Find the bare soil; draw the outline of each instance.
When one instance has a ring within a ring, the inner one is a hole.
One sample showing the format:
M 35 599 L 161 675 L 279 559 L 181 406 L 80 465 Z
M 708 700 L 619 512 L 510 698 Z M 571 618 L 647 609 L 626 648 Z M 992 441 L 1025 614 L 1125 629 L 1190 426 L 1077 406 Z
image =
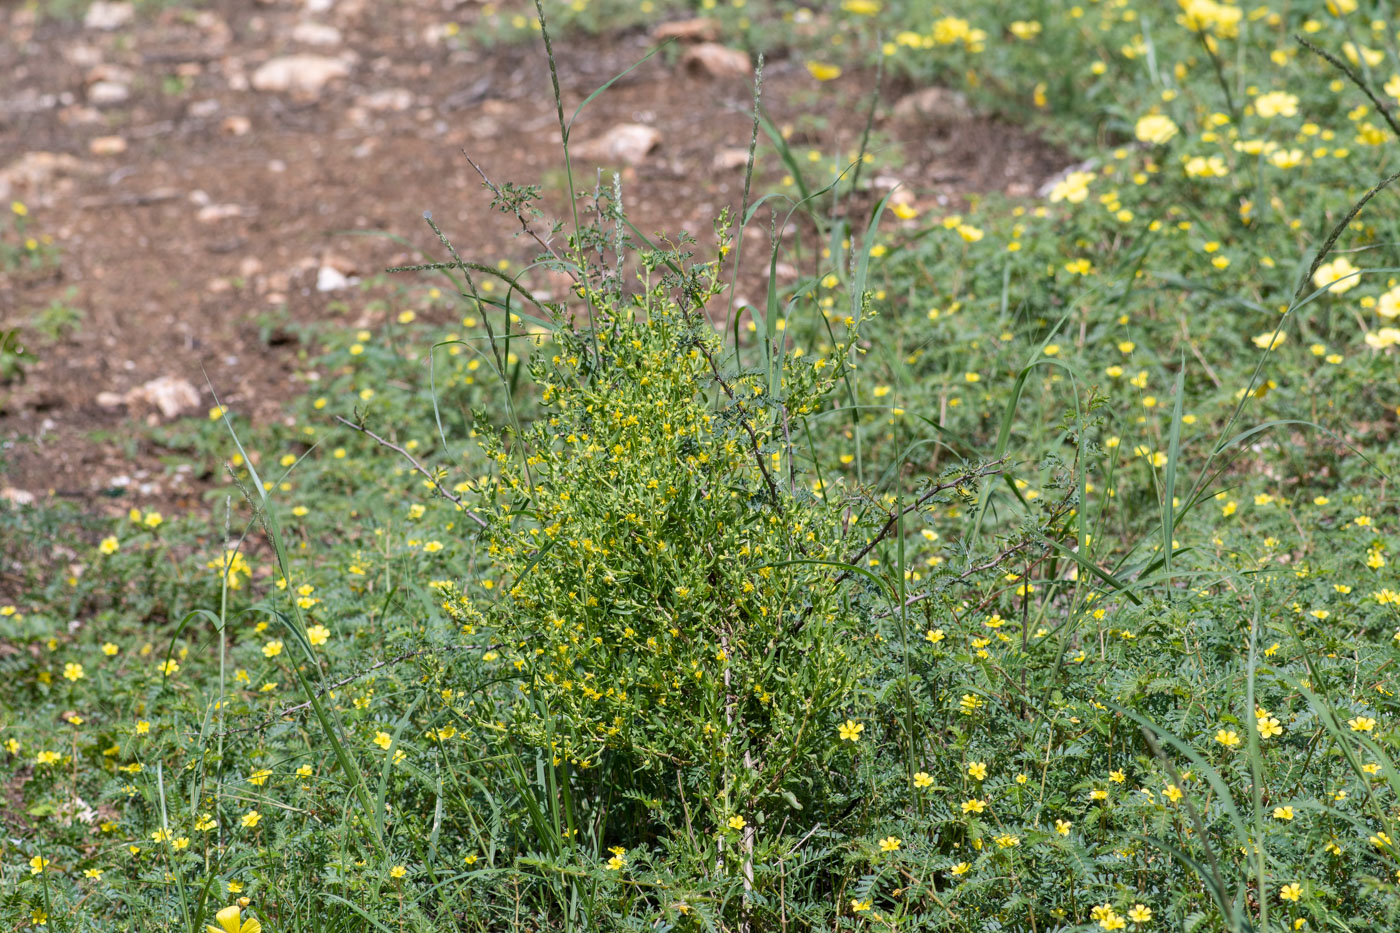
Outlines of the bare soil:
M 317 271 L 325 265 L 358 277 L 441 251 L 420 217 L 428 209 L 466 257 L 526 263 L 539 252 L 510 219 L 494 212 L 465 151 L 497 182 L 544 183 L 556 210 L 563 206 L 557 120 L 541 46 L 462 43 L 437 36 L 447 17 L 439 0 L 342 1 L 315 15 L 302 2 L 215 0 L 192 10 L 166 9 L 109 32 L 41 19 L 11 3 L 0 10 L 0 177 L 37 153 L 58 169 L 41 178 L 12 179 L 10 198 L 25 202 L 31 232 L 52 234 L 63 258 L 53 275 L 0 275 L 0 332 L 17 326 L 36 356 L 23 381 L 0 387 L 0 489 L 14 501 L 66 496 L 110 513 L 138 507 L 193 508 L 204 490 L 201 480 L 173 464 L 161 442 L 162 416 L 143 405 L 111 402 L 158 376 L 187 380 L 201 393 L 197 417 L 214 401 L 205 384 L 256 421 L 282 417 L 282 403 L 299 391 L 307 348 L 293 336 L 294 324 L 333 320 L 368 327 L 383 316 L 363 290 L 317 291 Z M 639 229 L 707 236 L 717 210 L 740 200 L 744 169 L 717 167 L 716 154 L 749 143 L 751 86 L 744 78 L 712 78 L 682 66 L 680 50 L 667 50 L 636 69 L 588 107 L 572 138 L 585 141 L 620 123 L 648 124 L 661 133 L 659 147 L 622 175 L 626 203 Z M 897 177 L 921 207 L 952 211 L 971 192 L 1001 191 L 1026 196 L 1067 160 L 1027 133 L 968 112 L 894 119 L 882 103 L 877 138 L 882 160 L 898 151 L 900 163 L 870 173 Z M 764 101 L 775 123 L 792 127 L 794 141 L 842 154 L 856 151 L 864 126 L 871 76 L 856 73 L 819 85 L 799 60 L 777 52 L 764 70 Z M 600 37 L 556 40 L 566 111 L 655 45 L 646 31 L 631 30 Z M 249 79 L 266 60 L 293 52 L 338 57 L 349 71 L 316 93 L 268 92 L 249 87 Z M 33 314 L 57 298 L 86 312 L 73 334 L 49 342 L 32 330 Z M 339 40 L 326 47 L 298 41 L 297 25 L 308 22 L 338 29 Z M 759 156 L 762 180 L 778 180 L 782 166 L 771 151 Z M 388 238 L 346 235 L 351 230 L 380 230 L 419 245 L 420 253 Z M 113 82 L 130 91 L 125 101 L 98 104 Z M 452 13 L 470 35 L 471 4 Z M 120 137 L 122 152 L 94 139 Z

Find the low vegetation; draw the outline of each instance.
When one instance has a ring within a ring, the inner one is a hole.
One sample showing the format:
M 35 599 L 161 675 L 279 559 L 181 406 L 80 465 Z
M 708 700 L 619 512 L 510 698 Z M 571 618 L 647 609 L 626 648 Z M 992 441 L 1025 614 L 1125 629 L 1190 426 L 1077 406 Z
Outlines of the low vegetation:
M 182 459 L 226 471 L 208 516 L 135 511 L 117 525 L 56 506 L 0 511 L 0 529 L 18 596 L 0 607 L 0 775 L 5 787 L 0 916 L 13 929 L 160 931 L 487 930 L 1390 930 L 1400 914 L 1400 709 L 1393 673 L 1400 648 L 1400 586 L 1393 575 L 1400 282 L 1391 255 L 1400 68 L 1390 4 L 1339 0 L 1286 4 L 985 3 L 957 13 L 927 4 L 849 0 L 828 15 L 716 8 L 729 34 L 756 44 L 809 35 L 814 83 L 866 65 L 960 88 L 981 105 L 1035 126 L 1086 158 L 1031 200 L 986 196 L 953 213 L 867 184 L 881 141 L 853 153 L 804 151 L 755 112 L 755 158 L 786 173 L 772 193 L 755 188 L 700 241 L 634 229 L 620 182 L 570 193 L 578 210 L 555 236 L 530 186 L 494 189 L 500 220 L 536 237 L 541 258 L 528 268 L 459 253 L 429 217 L 441 253 L 393 276 L 398 292 L 363 331 L 322 326 L 285 425 L 250 424 L 223 405 L 162 435 Z M 747 307 L 732 283 L 745 253 L 798 271 Z

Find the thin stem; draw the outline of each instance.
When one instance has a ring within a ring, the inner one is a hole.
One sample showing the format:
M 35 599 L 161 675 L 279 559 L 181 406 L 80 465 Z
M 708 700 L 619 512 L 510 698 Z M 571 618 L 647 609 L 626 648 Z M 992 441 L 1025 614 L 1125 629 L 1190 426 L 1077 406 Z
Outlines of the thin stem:
M 440 495 L 453 503 L 470 519 L 483 529 L 489 528 L 487 521 L 467 508 L 462 499 L 442 486 L 437 473 L 430 471 L 402 447 L 383 438 L 363 426 L 337 415 L 334 420 L 372 439 L 381 446 L 396 452 L 408 461 L 414 469 L 429 480 Z

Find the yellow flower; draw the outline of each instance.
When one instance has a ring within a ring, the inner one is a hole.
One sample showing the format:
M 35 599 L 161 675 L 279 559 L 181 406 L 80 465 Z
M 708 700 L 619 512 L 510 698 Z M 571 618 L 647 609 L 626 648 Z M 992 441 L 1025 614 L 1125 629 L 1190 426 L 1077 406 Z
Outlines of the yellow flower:
M 1378 297 L 1376 307 L 1377 313 L 1386 320 L 1392 320 L 1400 316 L 1400 286 L 1396 286 Z
M 1359 285 L 1359 270 L 1344 256 L 1320 265 L 1314 274 L 1312 282 L 1317 289 L 1327 289 L 1332 294 L 1341 294 Z
M 1055 825 L 1057 834 L 1064 836 L 1068 836 L 1072 828 L 1072 823 L 1062 819 L 1057 819 Z
M 390 875 L 392 878 L 397 879 L 404 877 L 407 873 L 407 869 L 401 865 L 394 865 L 390 870 Z
M 1270 350 L 1277 348 L 1286 342 L 1287 338 L 1287 333 L 1280 330 L 1262 333 L 1251 338 L 1251 342 L 1259 349 Z
M 372 742 L 384 750 L 387 750 L 392 743 L 392 738 L 387 732 L 378 731 Z
M 741 816 L 735 815 L 728 818 L 727 825 L 732 829 L 737 830 L 741 830 L 747 825 L 745 819 Z
M 216 915 L 218 926 L 210 925 L 206 926 L 207 933 L 261 933 L 261 924 L 255 919 L 241 920 L 241 911 L 239 905 L 231 905 L 219 911 Z
M 931 776 L 926 772 L 920 771 L 914 775 L 913 783 L 916 788 L 922 788 L 931 786 L 934 782 Z
M 968 764 L 967 771 L 968 775 L 976 780 L 981 781 L 985 780 L 987 776 L 987 767 L 985 763 L 981 762 L 972 762 Z
M 842 74 L 842 69 L 838 66 L 815 61 L 807 61 L 806 66 L 808 71 L 816 80 L 824 82 L 836 79 Z
M 1282 806 L 1274 808 L 1272 815 L 1276 819 L 1288 821 L 1294 819 L 1294 812 L 1292 806 Z
M 248 779 L 249 783 L 255 786 L 262 786 L 272 774 L 271 769 L 258 769 L 251 773 Z
M 31 875 L 37 875 L 42 874 L 50 862 L 41 856 L 36 855 L 29 860 L 30 870 Z
M 114 656 L 119 653 L 120 649 L 119 646 L 114 643 L 108 642 L 101 645 L 101 650 L 104 655 L 109 657 Z
M 1257 718 L 1256 726 L 1260 737 L 1266 739 L 1277 735 L 1281 735 L 1283 731 L 1280 723 L 1278 719 L 1268 715 L 1264 715 Z
M 265 657 L 272 658 L 281 654 L 284 646 L 280 640 L 273 640 L 268 642 L 263 646 L 262 651 Z
M 1158 145 L 1165 144 L 1178 134 L 1178 127 L 1170 118 L 1159 114 L 1150 114 L 1138 119 L 1135 128 L 1135 134 L 1138 140 Z
M 884 852 L 893 852 L 898 850 L 902 844 L 902 840 L 893 836 L 888 836 L 879 840 L 880 849 Z
M 1099 926 L 1106 931 L 1112 931 L 1124 929 L 1126 924 L 1123 918 L 1111 909 L 1102 914 L 1099 920 Z
M 1079 171 L 1074 171 L 1067 175 L 1052 188 L 1049 197 L 1052 203 L 1064 201 L 1074 204 L 1080 203 L 1086 199 L 1088 194 L 1088 185 L 1097 177 L 1094 173 Z
M 840 739 L 855 743 L 859 741 L 860 734 L 866 726 L 849 719 L 839 728 Z
M 261 819 L 261 814 L 255 809 L 248 811 L 240 820 L 241 825 L 245 828 L 253 828 L 257 826 Z
M 951 871 L 955 876 L 967 873 L 971 869 L 971 864 L 965 861 L 958 863 L 951 868 Z
M 330 636 L 330 630 L 323 625 L 318 624 L 308 627 L 307 632 L 308 641 L 314 646 L 319 646 L 325 644 L 328 640 Z
M 1374 730 L 1377 721 L 1374 718 L 1365 716 L 1359 716 L 1348 720 L 1348 725 L 1353 731 L 1362 732 L 1369 732 Z
M 965 814 L 972 813 L 983 813 L 986 807 L 986 801 L 974 798 L 964 801 L 961 805 L 962 812 Z
M 99 551 L 104 555 L 110 555 L 116 552 L 119 548 L 120 544 L 117 538 L 113 536 L 103 538 L 99 545 Z
M 1150 922 L 1152 915 L 1152 910 L 1148 907 L 1142 904 L 1137 904 L 1128 911 L 1128 919 L 1136 924 L 1144 924 Z
M 1235 731 L 1221 728 L 1215 735 L 1215 740 L 1219 743 L 1229 748 L 1237 748 L 1241 743 L 1241 739 Z
M 1260 95 L 1255 100 L 1254 104 L 1256 113 L 1261 117 L 1270 118 L 1277 116 L 1291 117 L 1297 115 L 1298 99 L 1295 95 L 1281 91 L 1275 91 Z
M 1189 159 L 1183 167 L 1187 177 L 1194 178 L 1225 177 L 1229 174 L 1229 170 L 1221 156 L 1196 156 Z
M 1300 898 L 1302 893 L 1301 884 L 1296 882 L 1284 885 L 1280 890 L 1279 895 L 1281 899 L 1292 902 L 1297 902 Z
M 79 663 L 68 662 L 64 667 L 63 676 L 67 679 L 75 682 L 82 679 L 85 676 L 84 667 Z

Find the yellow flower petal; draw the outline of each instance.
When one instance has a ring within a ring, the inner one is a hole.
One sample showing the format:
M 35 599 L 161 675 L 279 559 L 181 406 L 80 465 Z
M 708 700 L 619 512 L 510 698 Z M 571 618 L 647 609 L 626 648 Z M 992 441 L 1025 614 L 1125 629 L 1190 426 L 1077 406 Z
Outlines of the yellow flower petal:
M 219 924 L 218 928 L 212 925 L 207 926 L 208 933 L 242 933 L 240 926 L 240 908 L 236 905 L 231 905 L 219 911 L 216 915 L 216 919 Z

